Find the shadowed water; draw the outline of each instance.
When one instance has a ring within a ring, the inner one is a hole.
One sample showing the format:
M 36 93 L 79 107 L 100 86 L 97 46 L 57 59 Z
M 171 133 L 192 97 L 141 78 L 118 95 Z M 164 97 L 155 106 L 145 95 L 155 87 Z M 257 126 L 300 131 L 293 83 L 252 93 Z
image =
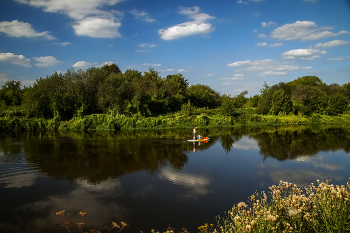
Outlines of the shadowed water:
M 0 134 L 0 232 L 67 232 L 60 224 L 61 220 L 55 213 L 61 210 L 66 210 L 68 220 L 73 222 L 71 229 L 76 232 L 75 222 L 80 220 L 76 214 L 80 211 L 87 212 L 84 229 L 94 228 L 104 230 L 111 226 L 111 222 L 126 221 L 130 226 L 122 232 L 148 232 L 152 229 L 164 231 L 169 225 L 178 229 L 185 228 L 192 232 L 197 232 L 200 225 L 215 222 L 215 216 L 222 214 L 240 201 L 246 201 L 255 190 L 262 191 L 282 180 L 295 183 L 299 186 L 304 187 L 317 180 L 331 179 L 333 184 L 345 184 L 350 175 L 350 128 L 337 126 L 330 127 L 297 127 L 215 129 L 205 130 L 198 129 L 198 133 L 210 137 L 209 143 L 194 144 L 185 141 L 193 136 L 191 130 L 123 131 L 117 132 L 13 132 Z

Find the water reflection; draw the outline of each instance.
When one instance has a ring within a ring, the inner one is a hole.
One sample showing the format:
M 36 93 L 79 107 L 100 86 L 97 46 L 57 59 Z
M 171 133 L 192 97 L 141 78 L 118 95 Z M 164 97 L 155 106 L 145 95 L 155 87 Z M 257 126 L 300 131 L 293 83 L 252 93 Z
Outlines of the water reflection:
M 153 228 L 164 231 L 170 224 L 177 228 L 185 227 L 192 232 L 205 222 L 215 222 L 214 217 L 228 210 L 233 204 L 246 200 L 256 189 L 267 190 L 269 186 L 283 180 L 295 183 L 300 186 L 306 186 L 317 179 L 324 180 L 330 178 L 341 184 L 349 177 L 350 161 L 349 153 L 350 145 L 350 129 L 345 127 L 334 127 L 304 126 L 300 127 L 284 127 L 211 129 L 203 130 L 199 134 L 211 137 L 208 143 L 195 144 L 185 141 L 192 137 L 191 130 L 177 130 L 102 132 L 13 132 L 0 135 L 0 190 L 1 194 L 0 225 L 0 232 L 65 232 L 59 225 L 60 221 L 54 213 L 65 208 L 71 222 L 79 211 L 86 211 L 85 222 L 91 226 L 102 230 L 112 222 L 126 221 L 131 226 L 124 232 L 146 232 Z

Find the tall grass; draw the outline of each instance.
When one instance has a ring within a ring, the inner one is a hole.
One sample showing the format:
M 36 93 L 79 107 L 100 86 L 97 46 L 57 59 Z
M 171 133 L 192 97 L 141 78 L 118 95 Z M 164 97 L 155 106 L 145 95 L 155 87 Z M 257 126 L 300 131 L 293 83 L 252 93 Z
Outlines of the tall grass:
M 302 189 L 291 183 L 280 181 L 278 186 L 273 185 L 270 189 L 269 195 L 263 192 L 259 194 L 257 192 L 250 197 L 250 205 L 243 202 L 239 203 L 226 213 L 224 217 L 217 217 L 217 223 L 212 225 L 205 224 L 199 227 L 200 233 L 219 232 L 279 232 L 283 233 L 290 232 L 337 232 L 341 233 L 346 232 L 350 232 L 350 180 L 347 185 L 335 186 L 328 181 L 322 182 L 318 182 L 316 187 L 312 182 L 309 187 L 305 189 L 306 195 Z
M 350 123 L 350 114 L 345 114 L 337 116 L 332 116 L 316 114 L 309 117 L 302 115 L 288 115 L 281 113 L 277 116 L 273 115 L 259 115 L 248 109 L 243 109 L 234 116 L 228 116 L 222 115 L 218 109 L 197 109 L 194 113 L 190 114 L 185 111 L 170 114 L 155 116 L 145 117 L 137 114 L 128 116 L 121 114 L 94 114 L 81 117 L 75 117 L 68 121 L 60 121 L 56 119 L 33 118 L 29 118 L 16 113 L 8 112 L 0 118 L 0 130 L 4 131 L 17 130 L 83 130 L 107 130 L 130 129 L 154 129 L 183 128 L 192 128 L 196 126 L 204 128 L 215 127 L 231 127 L 244 125 L 249 126 L 278 125 L 297 125 L 335 123 Z

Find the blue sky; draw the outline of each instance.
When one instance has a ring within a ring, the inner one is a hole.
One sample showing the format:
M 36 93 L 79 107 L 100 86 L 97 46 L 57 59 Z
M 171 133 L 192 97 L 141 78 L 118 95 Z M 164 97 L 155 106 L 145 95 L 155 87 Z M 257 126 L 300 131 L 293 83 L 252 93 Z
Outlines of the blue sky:
M 306 75 L 316 75 L 328 84 L 334 83 L 343 84 L 350 81 L 350 1 L 346 0 L 222 0 L 218 1 L 198 0 L 69 0 L 1 0 L 0 7 L 0 86 L 9 80 L 19 80 L 24 85 L 30 85 L 37 79 L 58 72 L 66 72 L 69 68 L 84 69 L 109 63 L 116 63 L 123 72 L 130 68 L 145 72 L 152 66 L 163 78 L 170 74 L 182 73 L 188 80 L 190 84 L 207 84 L 220 93 L 236 95 L 248 89 L 248 96 L 258 94 L 263 85 L 264 81 L 271 85 L 281 82 L 287 82 Z

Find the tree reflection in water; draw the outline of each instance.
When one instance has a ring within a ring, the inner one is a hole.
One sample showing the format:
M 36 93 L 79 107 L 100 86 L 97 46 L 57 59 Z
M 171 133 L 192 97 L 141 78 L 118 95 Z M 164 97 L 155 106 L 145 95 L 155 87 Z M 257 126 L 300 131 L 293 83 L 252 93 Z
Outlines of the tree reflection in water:
M 185 141 L 192 137 L 190 130 L 159 130 L 155 131 L 147 130 L 136 130 L 138 131 L 103 132 L 99 131 L 87 132 L 13 132 L 0 135 L 0 160 L 4 162 L 14 160 L 25 160 L 27 164 L 37 169 L 43 174 L 58 180 L 63 179 L 73 182 L 77 180 L 85 180 L 91 184 L 96 184 L 111 178 L 117 178 L 126 174 L 144 170 L 151 174 L 168 165 L 180 171 L 188 161 L 188 153 L 192 153 L 194 144 Z M 279 160 L 295 159 L 301 156 L 312 156 L 321 151 L 334 151 L 343 149 L 347 154 L 350 150 L 350 130 L 346 127 L 331 127 L 309 126 L 293 127 L 286 127 L 243 128 L 215 129 L 201 130 L 201 134 L 210 137 L 210 141 L 199 146 L 195 145 L 197 151 L 206 150 L 219 141 L 226 153 L 230 153 L 235 143 L 239 141 L 244 135 L 256 141 L 264 160 L 269 157 Z

